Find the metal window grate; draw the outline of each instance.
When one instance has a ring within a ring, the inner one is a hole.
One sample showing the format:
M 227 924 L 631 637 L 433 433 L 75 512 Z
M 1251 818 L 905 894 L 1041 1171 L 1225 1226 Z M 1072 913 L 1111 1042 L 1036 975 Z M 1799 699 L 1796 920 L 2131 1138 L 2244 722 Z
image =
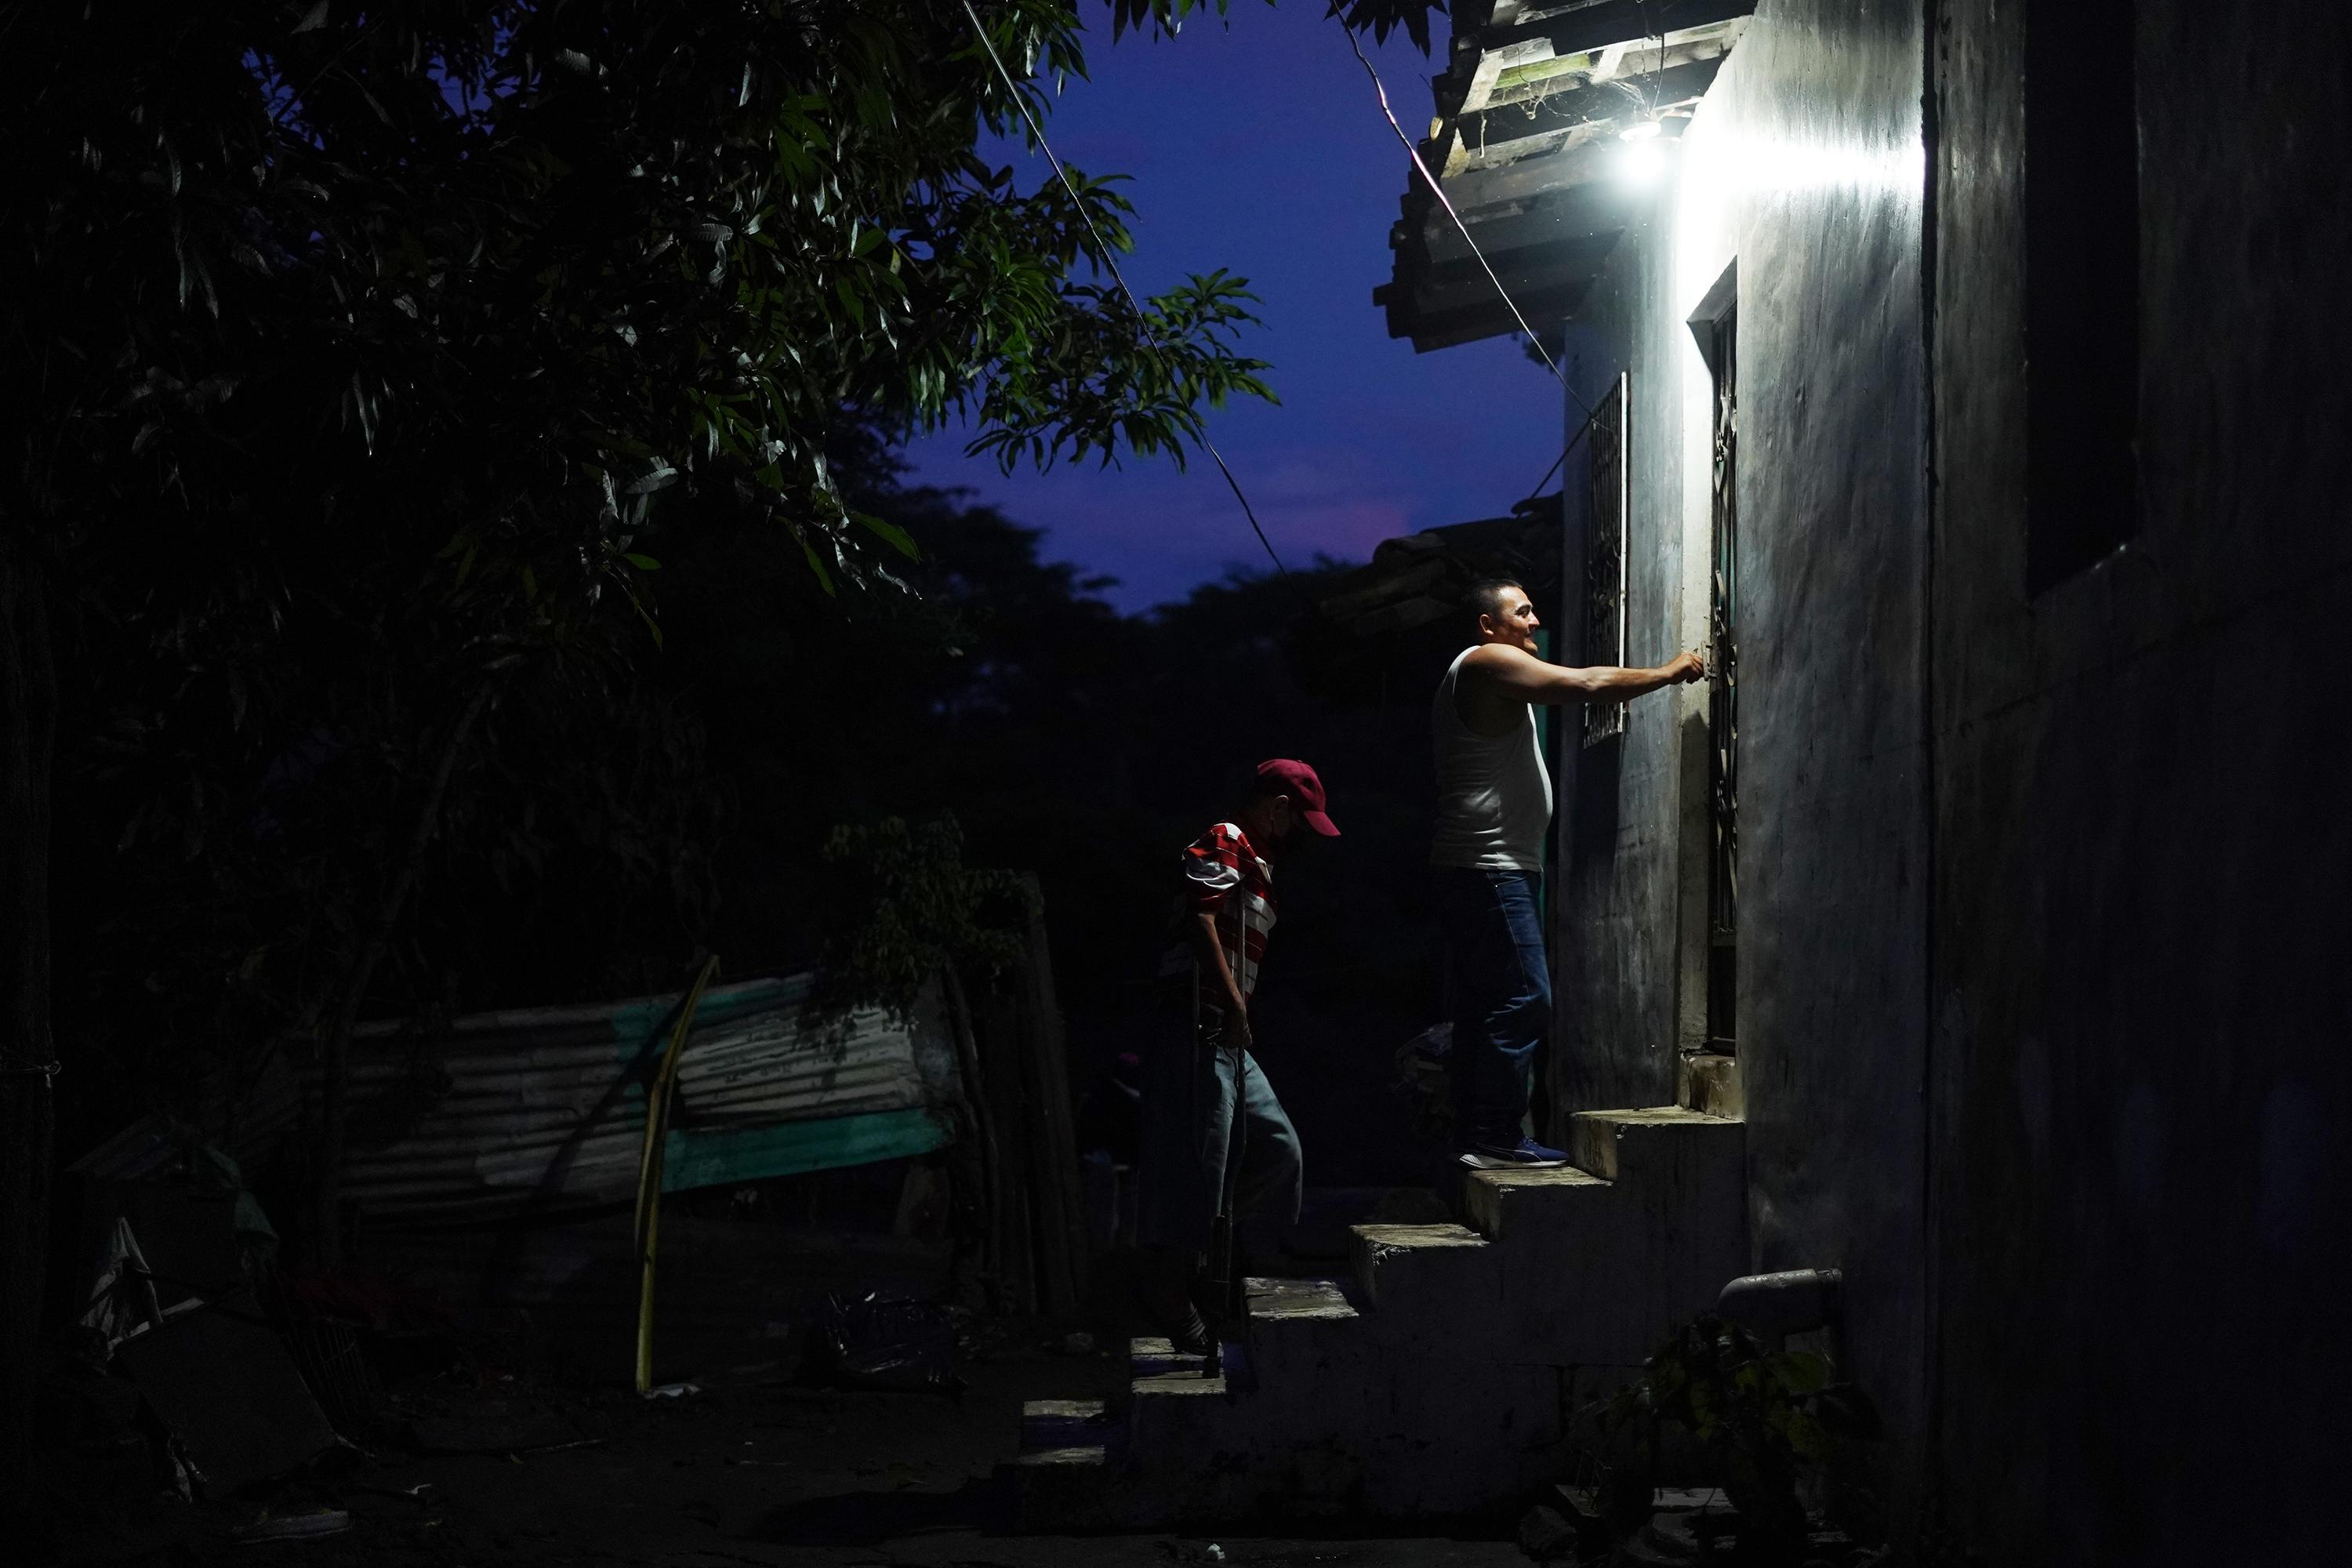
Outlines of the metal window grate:
M 1589 443 L 1589 488 L 1584 559 L 1584 633 L 1581 663 L 1587 667 L 1622 666 L 1626 662 L 1628 526 L 1630 513 L 1628 373 L 1621 372 L 1608 394 L 1593 409 Z M 1624 732 L 1624 703 L 1586 703 L 1581 707 L 1582 743 L 1589 747 Z
M 1737 317 L 1727 311 L 1716 325 L 1712 360 L 1714 395 L 1708 711 L 1710 811 L 1708 1031 L 1711 1049 L 1727 1052 L 1734 1047 L 1737 984 L 1738 887 L 1737 883 L 1738 550 L 1738 540 Z

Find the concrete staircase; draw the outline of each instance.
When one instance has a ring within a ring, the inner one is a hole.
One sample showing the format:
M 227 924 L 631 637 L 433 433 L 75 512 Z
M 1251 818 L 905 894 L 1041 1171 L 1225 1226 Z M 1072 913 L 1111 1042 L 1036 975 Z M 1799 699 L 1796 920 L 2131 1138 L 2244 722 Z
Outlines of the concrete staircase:
M 1456 1224 L 1354 1226 L 1351 1279 L 1252 1279 L 1243 1338 L 1224 1349 L 1224 1375 L 1204 1377 L 1198 1359 L 1177 1359 L 1165 1340 L 1132 1341 L 1130 1389 L 1124 1402 L 1038 1401 L 1024 1407 L 1020 1457 L 1002 1468 L 1030 1530 L 1223 1521 L 1267 1513 L 1448 1516 L 1502 1503 L 1564 1472 L 1561 1439 L 1575 1410 L 1631 1379 L 1674 1323 L 1710 1306 L 1723 1283 L 1748 1271 L 1743 1124 L 1738 1118 L 1671 1107 L 1578 1114 L 1567 1169 L 1463 1173 Z

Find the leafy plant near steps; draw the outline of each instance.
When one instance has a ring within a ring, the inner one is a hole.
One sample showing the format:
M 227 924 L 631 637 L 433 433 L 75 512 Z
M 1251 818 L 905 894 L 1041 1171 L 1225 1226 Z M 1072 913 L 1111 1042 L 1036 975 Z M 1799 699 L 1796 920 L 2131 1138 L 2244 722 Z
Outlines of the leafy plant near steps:
M 1599 1406 L 1595 1414 L 1601 1444 L 1602 1483 L 1594 1499 L 1600 1520 L 1612 1536 L 1629 1535 L 1650 1519 L 1652 1499 L 1670 1455 L 1687 1443 L 1700 1449 L 1709 1479 L 1738 1511 L 1742 1557 L 1754 1563 L 1797 1562 L 1811 1529 L 1803 1492 L 1809 1483 L 1832 1478 L 1854 1444 L 1876 1441 L 1881 1428 L 1874 1405 L 1857 1385 L 1835 1380 L 1828 1359 L 1811 1352 L 1773 1349 L 1749 1331 L 1708 1313 L 1682 1327 L 1645 1363 L 1643 1377 Z

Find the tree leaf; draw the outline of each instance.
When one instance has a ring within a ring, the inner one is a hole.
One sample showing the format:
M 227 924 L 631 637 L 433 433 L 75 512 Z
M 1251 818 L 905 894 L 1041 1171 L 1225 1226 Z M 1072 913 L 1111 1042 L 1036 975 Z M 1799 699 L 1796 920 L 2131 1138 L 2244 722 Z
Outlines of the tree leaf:
M 877 535 L 909 560 L 921 560 L 921 551 L 916 542 L 903 528 L 882 518 L 864 511 L 853 510 L 849 513 L 850 520 Z

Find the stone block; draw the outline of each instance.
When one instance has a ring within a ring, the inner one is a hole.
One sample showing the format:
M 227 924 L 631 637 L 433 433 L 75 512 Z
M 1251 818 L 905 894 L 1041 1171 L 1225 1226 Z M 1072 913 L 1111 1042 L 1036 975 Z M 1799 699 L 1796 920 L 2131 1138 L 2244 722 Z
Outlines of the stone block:
M 1686 1109 L 1714 1116 L 1739 1121 L 1744 1115 L 1744 1095 L 1737 1057 L 1710 1053 L 1691 1053 L 1681 1056 L 1678 1066 L 1679 1090 L 1678 1102 Z

